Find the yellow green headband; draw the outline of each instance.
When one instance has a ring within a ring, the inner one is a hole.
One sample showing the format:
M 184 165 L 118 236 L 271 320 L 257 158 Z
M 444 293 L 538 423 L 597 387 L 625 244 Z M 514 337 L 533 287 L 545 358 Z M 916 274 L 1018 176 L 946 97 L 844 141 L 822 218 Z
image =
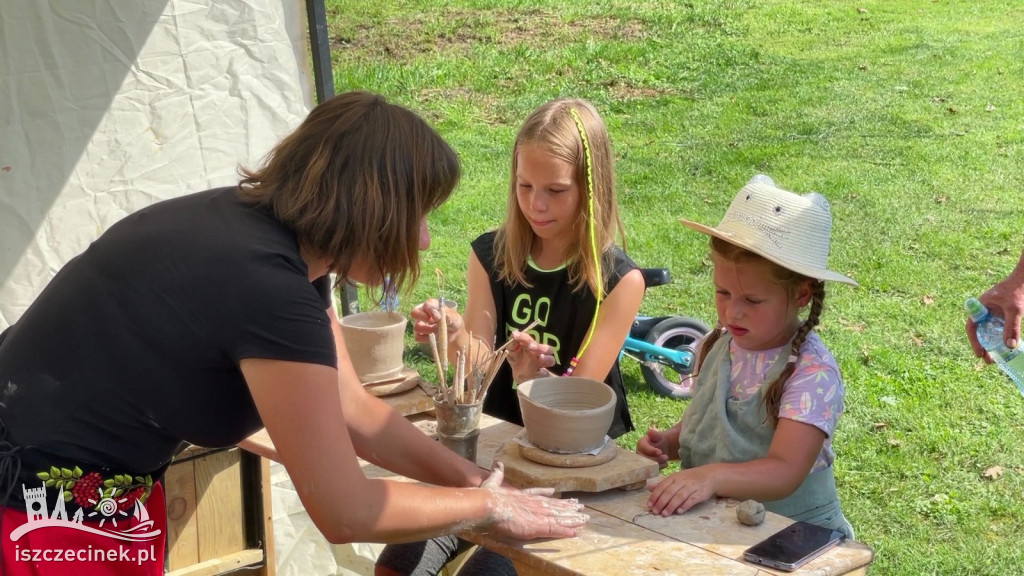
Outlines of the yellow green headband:
M 586 171 L 587 182 L 588 230 L 592 252 L 596 269 L 596 303 L 594 315 L 585 338 L 578 353 L 572 359 L 563 376 L 571 376 L 590 343 L 596 327 L 599 310 L 603 299 L 603 277 L 601 269 L 601 260 L 596 241 L 594 217 L 594 189 L 592 156 L 588 137 L 581 116 L 575 108 L 570 108 L 569 112 L 574 121 L 582 142 Z

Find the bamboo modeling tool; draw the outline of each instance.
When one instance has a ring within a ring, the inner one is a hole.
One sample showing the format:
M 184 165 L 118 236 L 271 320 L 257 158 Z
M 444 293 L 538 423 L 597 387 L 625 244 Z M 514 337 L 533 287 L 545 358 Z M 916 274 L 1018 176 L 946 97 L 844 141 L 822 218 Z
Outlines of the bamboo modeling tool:
M 527 332 L 531 330 L 536 327 L 540 320 L 535 320 L 526 327 L 518 332 Z M 494 351 L 495 353 L 506 350 L 511 344 L 515 342 L 514 340 L 510 340 Z
M 471 337 L 469 345 L 456 351 L 453 378 L 448 384 L 446 371 L 442 370 L 438 339 L 432 334 L 430 338 L 435 363 L 438 367 L 440 383 L 438 400 L 446 404 L 455 405 L 475 404 L 484 400 L 488 389 L 508 355 L 507 349 L 494 352 L 487 349 L 483 341 L 478 338 Z
M 444 304 L 444 278 L 441 269 L 435 269 L 438 288 L 438 304 L 440 319 L 438 329 L 438 341 L 440 361 L 439 367 L 446 375 L 448 368 L 448 339 L 446 307 Z
M 429 336 L 433 358 L 438 372 L 439 391 L 437 401 L 451 405 L 460 405 L 475 404 L 483 401 L 489 388 L 502 364 L 508 357 L 508 343 L 493 351 L 480 339 L 470 334 L 468 346 L 458 349 L 455 354 L 454 371 L 451 382 L 448 381 L 448 333 L 446 309 L 444 295 L 444 281 L 442 272 L 436 268 L 435 273 L 438 280 L 438 296 L 440 319 L 437 333 Z M 532 329 L 536 322 L 529 326 L 526 330 Z

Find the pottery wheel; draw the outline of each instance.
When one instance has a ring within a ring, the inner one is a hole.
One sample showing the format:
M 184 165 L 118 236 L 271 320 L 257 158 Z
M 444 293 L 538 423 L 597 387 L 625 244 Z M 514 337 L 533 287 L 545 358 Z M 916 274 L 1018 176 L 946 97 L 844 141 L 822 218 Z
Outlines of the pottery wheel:
M 364 388 L 369 392 L 375 396 L 385 396 L 395 394 L 406 391 L 418 385 L 420 379 L 419 374 L 415 369 L 406 368 L 393 377 L 363 383 Z
M 524 429 L 513 441 L 518 448 L 520 455 L 524 458 L 537 463 L 552 466 L 566 468 L 583 468 L 603 464 L 612 460 L 617 454 L 616 445 L 613 440 L 607 440 L 604 446 L 595 454 L 586 453 L 568 454 L 563 454 L 548 452 L 530 444 Z

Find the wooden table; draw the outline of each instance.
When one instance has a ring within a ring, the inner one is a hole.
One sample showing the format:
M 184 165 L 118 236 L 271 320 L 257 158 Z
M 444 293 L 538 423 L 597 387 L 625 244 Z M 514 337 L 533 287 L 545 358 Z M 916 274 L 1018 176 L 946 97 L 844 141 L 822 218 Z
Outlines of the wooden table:
M 600 493 L 571 493 L 585 504 L 591 519 L 576 538 L 527 542 L 471 532 L 460 534 L 465 539 L 498 552 L 512 559 L 520 576 L 572 576 L 618 574 L 688 574 L 764 576 L 770 574 L 818 575 L 863 574 L 874 557 L 871 548 L 859 542 L 847 541 L 792 573 L 778 572 L 744 562 L 741 557 L 744 549 L 794 522 L 785 517 L 767 512 L 764 524 L 756 527 L 743 526 L 736 519 L 735 508 L 740 502 L 730 499 L 710 500 L 681 515 L 664 518 L 650 514 L 646 506 L 647 489 L 630 491 L 612 490 Z M 519 433 L 521 427 L 486 416 L 482 418 L 477 461 L 481 467 L 490 468 L 494 454 L 505 442 Z M 264 430 L 239 445 L 265 457 L 276 459 L 277 453 Z M 379 467 L 360 461 L 367 477 L 411 481 Z M 433 434 L 434 422 L 421 416 L 416 423 L 425 433 Z

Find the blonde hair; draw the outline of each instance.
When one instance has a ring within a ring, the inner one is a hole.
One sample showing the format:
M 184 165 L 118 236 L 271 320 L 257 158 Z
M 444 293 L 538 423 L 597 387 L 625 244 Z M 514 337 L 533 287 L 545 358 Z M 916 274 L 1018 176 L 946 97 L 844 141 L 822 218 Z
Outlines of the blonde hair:
M 319 257 L 330 258 L 330 269 L 343 280 L 357 257 L 376 266 L 381 279 L 388 275 L 395 289 L 414 284 L 419 274 L 419 234 L 421 221 L 430 211 L 445 202 L 459 182 L 460 168 L 457 156 L 443 138 L 415 113 L 386 101 L 384 97 L 366 92 L 351 92 L 335 96 L 315 107 L 299 127 L 275 146 L 258 169 L 241 168 L 240 195 L 243 199 L 268 207 L 279 221 L 294 231 L 301 242 Z
M 772 281 L 783 287 L 791 299 L 803 283 L 810 283 L 812 294 L 811 307 L 808 316 L 798 329 L 793 341 L 786 367 L 776 379 L 767 384 L 762 399 L 762 405 L 766 412 L 766 418 L 774 428 L 778 423 L 778 416 L 784 384 L 793 373 L 799 360 L 801 348 L 809 333 L 818 325 L 825 298 L 825 283 L 795 272 L 751 252 L 716 237 L 711 237 L 710 245 L 713 253 L 730 262 L 763 262 L 768 263 Z M 695 371 L 699 372 L 701 366 L 713 346 L 724 333 L 724 327 L 709 334 L 702 345 L 697 361 Z
M 506 218 L 495 235 L 495 252 L 496 268 L 500 279 L 507 283 L 529 286 L 525 276 L 525 269 L 536 238 L 525 216 L 519 208 L 516 191 L 517 185 L 518 151 L 525 146 L 535 146 L 575 166 L 574 177 L 580 196 L 580 209 L 574 228 L 577 232 L 576 251 L 568 257 L 566 264 L 573 289 L 578 291 L 588 286 L 595 295 L 602 289 L 612 266 L 605 253 L 618 237 L 625 249 L 625 232 L 618 210 L 614 184 L 613 159 L 610 141 L 606 128 L 598 112 L 589 102 L 578 99 L 557 99 L 540 106 L 527 118 L 517 134 L 512 152 L 511 176 Z M 588 214 L 588 188 L 587 157 L 579 130 L 571 110 L 576 110 L 589 144 L 593 187 L 593 215 Z M 591 248 L 589 217 L 594 219 L 594 244 L 598 249 L 599 257 L 607 261 L 598 264 Z M 599 278 L 598 269 L 606 278 Z

